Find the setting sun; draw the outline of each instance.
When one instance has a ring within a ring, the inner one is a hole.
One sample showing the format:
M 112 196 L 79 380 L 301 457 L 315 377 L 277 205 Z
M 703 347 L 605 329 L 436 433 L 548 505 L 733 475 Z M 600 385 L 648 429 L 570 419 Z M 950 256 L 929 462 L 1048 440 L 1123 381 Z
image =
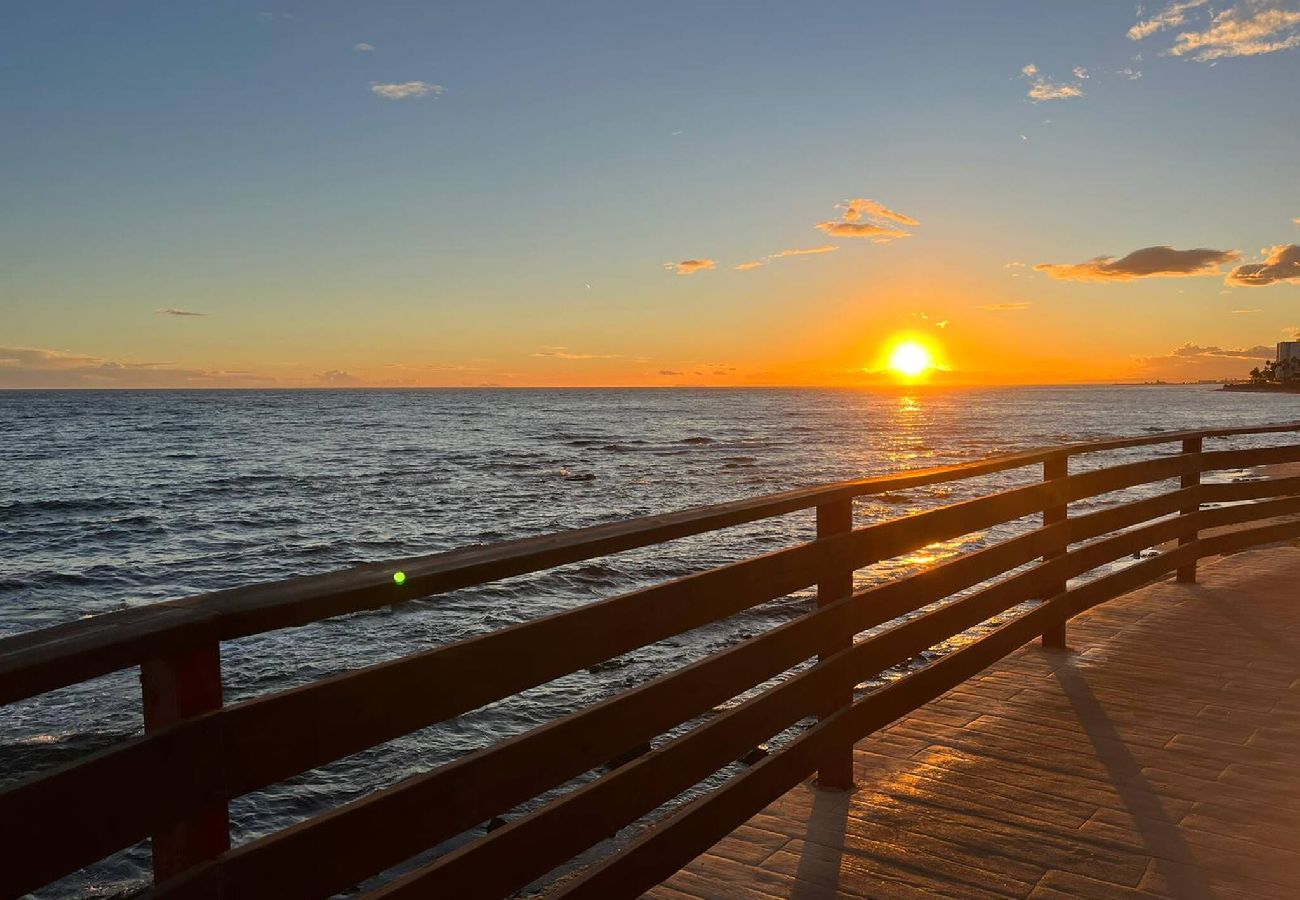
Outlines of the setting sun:
M 889 369 L 899 374 L 909 377 L 914 377 L 934 368 L 934 361 L 932 355 L 928 349 L 916 341 L 907 341 L 894 348 L 890 354 L 888 364 Z

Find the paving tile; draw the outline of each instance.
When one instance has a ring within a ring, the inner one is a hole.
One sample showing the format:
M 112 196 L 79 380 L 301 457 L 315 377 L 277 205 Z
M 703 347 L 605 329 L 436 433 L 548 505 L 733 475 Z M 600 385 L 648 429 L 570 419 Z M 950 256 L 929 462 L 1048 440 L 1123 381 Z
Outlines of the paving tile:
M 1165 580 L 1094 608 L 1070 622 L 1067 651 L 1046 651 L 1034 641 L 941 697 L 859 742 L 853 757 L 858 788 L 851 794 L 818 791 L 805 782 L 789 792 L 648 895 L 663 900 L 961 897 L 1105 898 L 1292 898 L 1300 895 L 1300 603 L 1278 585 L 1300 583 L 1300 546 L 1249 551 L 1201 563 L 1196 586 Z

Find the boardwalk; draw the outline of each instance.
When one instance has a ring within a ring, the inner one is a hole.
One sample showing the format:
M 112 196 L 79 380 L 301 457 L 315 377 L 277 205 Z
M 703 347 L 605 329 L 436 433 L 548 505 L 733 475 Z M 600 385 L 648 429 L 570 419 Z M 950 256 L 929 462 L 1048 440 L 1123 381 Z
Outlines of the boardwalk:
M 1068 897 L 1293 898 L 1300 895 L 1300 549 L 1284 546 L 1202 562 L 1199 585 L 1163 582 L 1100 606 L 1071 622 L 1069 653 L 1027 646 L 993 668 L 856 746 L 856 791 L 850 795 L 799 786 L 651 893 L 654 898 L 893 897 Z

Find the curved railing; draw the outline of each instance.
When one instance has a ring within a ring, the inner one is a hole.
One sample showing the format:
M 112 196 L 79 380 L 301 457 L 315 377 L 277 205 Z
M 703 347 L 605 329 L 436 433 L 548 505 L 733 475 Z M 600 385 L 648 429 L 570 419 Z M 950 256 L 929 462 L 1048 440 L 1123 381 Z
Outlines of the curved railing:
M 9 703 L 127 667 L 141 666 L 146 734 L 0 792 L 6 861 L 0 874 L 2 893 L 19 895 L 152 836 L 157 897 L 318 897 L 345 890 L 475 826 L 608 764 L 609 771 L 387 884 L 373 896 L 496 897 L 525 886 L 733 763 L 747 751 L 811 715 L 818 723 L 751 767 L 641 832 L 630 845 L 554 887 L 560 896 L 603 898 L 632 895 L 661 880 L 815 770 L 827 786 L 849 786 L 853 742 L 931 699 L 1035 637 L 1060 647 L 1070 616 L 1173 571 L 1193 581 L 1198 558 L 1300 536 L 1300 476 L 1215 484 L 1199 483 L 1203 472 L 1300 461 L 1300 444 L 1206 452 L 1205 439 L 1300 432 L 1300 423 L 1158 434 L 1015 453 L 960 465 L 904 472 L 228 591 L 117 612 L 0 640 L 0 703 Z M 811 508 L 817 510 L 817 539 L 434 649 L 222 707 L 219 642 L 378 607 Z M 234 849 L 228 848 L 228 800 L 811 585 L 817 585 L 818 607 L 803 616 L 581 710 Z M 884 522 L 853 528 L 853 498 L 1035 466 L 1042 465 L 1045 480 Z M 854 570 L 945 540 L 1042 513 L 1044 525 L 897 580 L 853 592 Z M 853 686 L 1028 600 L 1039 600 L 971 643 L 855 701 Z M 1172 443 L 1180 452 L 1069 475 L 1071 456 Z M 1173 478 L 1178 488 L 1072 517 L 1069 503 Z M 1068 589 L 1068 579 L 1174 539 L 1178 546 Z M 663 735 L 784 672 L 785 679 L 670 739 Z M 855 643 L 859 632 L 894 623 Z

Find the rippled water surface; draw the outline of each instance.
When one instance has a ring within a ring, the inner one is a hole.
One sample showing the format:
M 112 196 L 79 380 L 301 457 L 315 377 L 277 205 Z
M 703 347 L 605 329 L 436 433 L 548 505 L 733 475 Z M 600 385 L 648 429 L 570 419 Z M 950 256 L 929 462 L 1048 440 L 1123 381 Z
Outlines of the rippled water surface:
M 1149 431 L 1300 420 L 1300 396 L 1223 394 L 1207 387 L 1090 387 L 948 390 L 436 390 L 422 391 L 0 392 L 0 636 L 156 601 L 394 557 L 403 557 L 903 468 L 960 462 L 1012 450 Z M 811 517 L 799 514 L 378 611 L 231 642 L 222 647 L 226 701 L 231 702 L 472 635 L 811 537 Z M 659 644 L 241 798 L 231 806 L 235 841 L 241 843 L 547 720 L 769 628 L 808 609 L 805 592 Z M 0 784 L 127 738 L 141 729 L 137 675 L 131 670 L 0 710 Z M 1036 469 L 860 500 L 858 522 L 879 520 L 1038 478 Z M 48 896 L 110 895 L 140 886 L 148 870 L 148 846 L 141 844 L 53 887 Z M 1021 522 L 926 549 L 859 572 L 859 584 L 869 584 L 1014 534 Z M 1151 450 L 1117 452 L 1081 461 L 1083 467 L 1135 459 Z M 1280 441 L 1263 436 L 1220 445 L 1257 446 Z

